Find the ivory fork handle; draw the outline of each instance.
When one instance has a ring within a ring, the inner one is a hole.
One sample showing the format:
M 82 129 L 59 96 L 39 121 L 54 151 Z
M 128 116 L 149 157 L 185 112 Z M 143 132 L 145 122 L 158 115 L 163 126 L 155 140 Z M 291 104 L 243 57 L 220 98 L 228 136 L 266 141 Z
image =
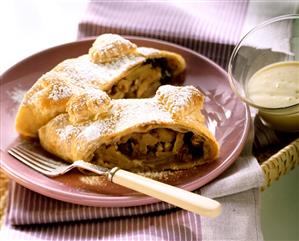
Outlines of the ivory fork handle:
M 198 214 L 203 216 L 210 217 L 217 217 L 221 212 L 221 204 L 214 200 L 179 188 L 144 177 L 124 170 L 120 169 L 116 167 L 111 170 L 108 175 L 110 181 L 117 184 L 127 187 L 131 189 L 174 205 L 181 208 Z

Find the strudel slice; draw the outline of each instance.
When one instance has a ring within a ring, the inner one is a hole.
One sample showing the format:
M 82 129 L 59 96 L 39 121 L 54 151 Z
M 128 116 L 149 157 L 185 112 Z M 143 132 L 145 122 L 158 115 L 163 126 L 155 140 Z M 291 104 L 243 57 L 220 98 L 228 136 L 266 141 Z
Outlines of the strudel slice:
M 38 130 L 41 144 L 46 150 L 69 162 L 80 160 L 91 162 L 110 168 L 117 166 L 124 169 L 136 172 L 188 169 L 214 160 L 218 157 L 219 148 L 215 138 L 206 127 L 201 110 L 204 98 L 200 91 L 193 86 L 179 87 L 164 85 L 159 88 L 155 96 L 151 98 L 135 99 L 110 99 L 105 92 L 92 90 L 86 91 L 75 97 L 71 97 L 67 107 L 67 112 L 59 115 Z
M 85 89 L 103 90 L 112 98 L 116 99 L 121 98 L 144 98 L 153 96 L 160 85 L 169 83 L 184 71 L 185 67 L 185 62 L 182 56 L 172 52 L 143 47 L 138 47 L 133 43 L 126 39 L 118 35 L 112 34 L 103 34 L 97 38 L 89 50 L 88 54 L 83 55 L 76 58 L 66 60 L 60 63 L 51 70 L 40 77 L 37 81 L 26 94 L 20 106 L 16 120 L 16 128 L 19 133 L 25 136 L 36 137 L 38 129 L 60 113 L 64 113 L 68 102 L 71 97 L 78 95 Z

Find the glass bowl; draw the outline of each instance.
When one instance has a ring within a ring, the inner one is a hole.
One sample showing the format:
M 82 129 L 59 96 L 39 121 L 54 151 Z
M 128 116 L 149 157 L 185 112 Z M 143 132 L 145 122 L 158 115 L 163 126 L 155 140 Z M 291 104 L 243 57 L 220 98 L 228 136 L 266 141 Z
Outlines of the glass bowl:
M 229 63 L 228 69 L 230 84 L 234 92 L 245 102 L 258 110 L 258 115 L 265 124 L 277 130 L 294 132 L 299 131 L 299 14 L 290 14 L 271 19 L 257 26 L 250 31 L 242 38 L 233 51 Z

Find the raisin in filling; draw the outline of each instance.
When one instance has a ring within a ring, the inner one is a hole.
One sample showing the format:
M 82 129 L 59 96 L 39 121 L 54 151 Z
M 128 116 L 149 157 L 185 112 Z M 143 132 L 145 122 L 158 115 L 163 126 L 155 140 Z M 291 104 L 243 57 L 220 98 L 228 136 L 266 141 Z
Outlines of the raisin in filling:
M 166 59 L 161 58 L 159 59 L 149 59 L 145 61 L 142 65 L 132 70 L 129 75 L 120 80 L 118 83 L 112 86 L 111 90 L 108 91 L 109 96 L 114 99 L 125 98 L 147 98 L 153 96 L 160 85 L 170 83 L 172 77 L 171 72 L 168 67 Z
M 147 133 L 133 133 L 132 135 L 121 138 L 117 143 L 106 145 L 102 145 L 97 151 L 94 160 L 96 162 L 100 162 L 99 164 L 109 167 L 117 166 L 124 169 L 133 170 L 139 169 L 140 171 L 145 170 L 158 170 L 156 171 L 171 169 L 175 169 L 175 166 L 180 167 L 188 166 L 187 164 L 203 158 L 203 140 L 190 132 L 184 133 L 177 132 L 169 129 L 158 128 L 152 130 Z

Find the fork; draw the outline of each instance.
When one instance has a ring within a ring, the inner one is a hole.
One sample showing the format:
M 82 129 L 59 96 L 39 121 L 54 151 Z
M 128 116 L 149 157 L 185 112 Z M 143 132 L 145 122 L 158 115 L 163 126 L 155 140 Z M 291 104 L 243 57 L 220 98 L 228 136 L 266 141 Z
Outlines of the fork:
M 40 148 L 38 148 L 32 144 L 29 143 L 23 144 L 10 148 L 7 152 L 33 169 L 47 176 L 52 177 L 62 175 L 74 168 L 79 168 L 90 171 L 99 175 L 105 175 L 108 180 L 112 182 L 153 197 L 162 201 L 169 203 L 186 210 L 208 217 L 217 217 L 221 212 L 221 204 L 215 200 L 187 191 L 180 188 L 163 183 L 134 173 L 123 170 L 117 167 L 110 169 L 99 166 L 82 160 L 78 160 L 70 164 L 51 158 L 40 152 Z

